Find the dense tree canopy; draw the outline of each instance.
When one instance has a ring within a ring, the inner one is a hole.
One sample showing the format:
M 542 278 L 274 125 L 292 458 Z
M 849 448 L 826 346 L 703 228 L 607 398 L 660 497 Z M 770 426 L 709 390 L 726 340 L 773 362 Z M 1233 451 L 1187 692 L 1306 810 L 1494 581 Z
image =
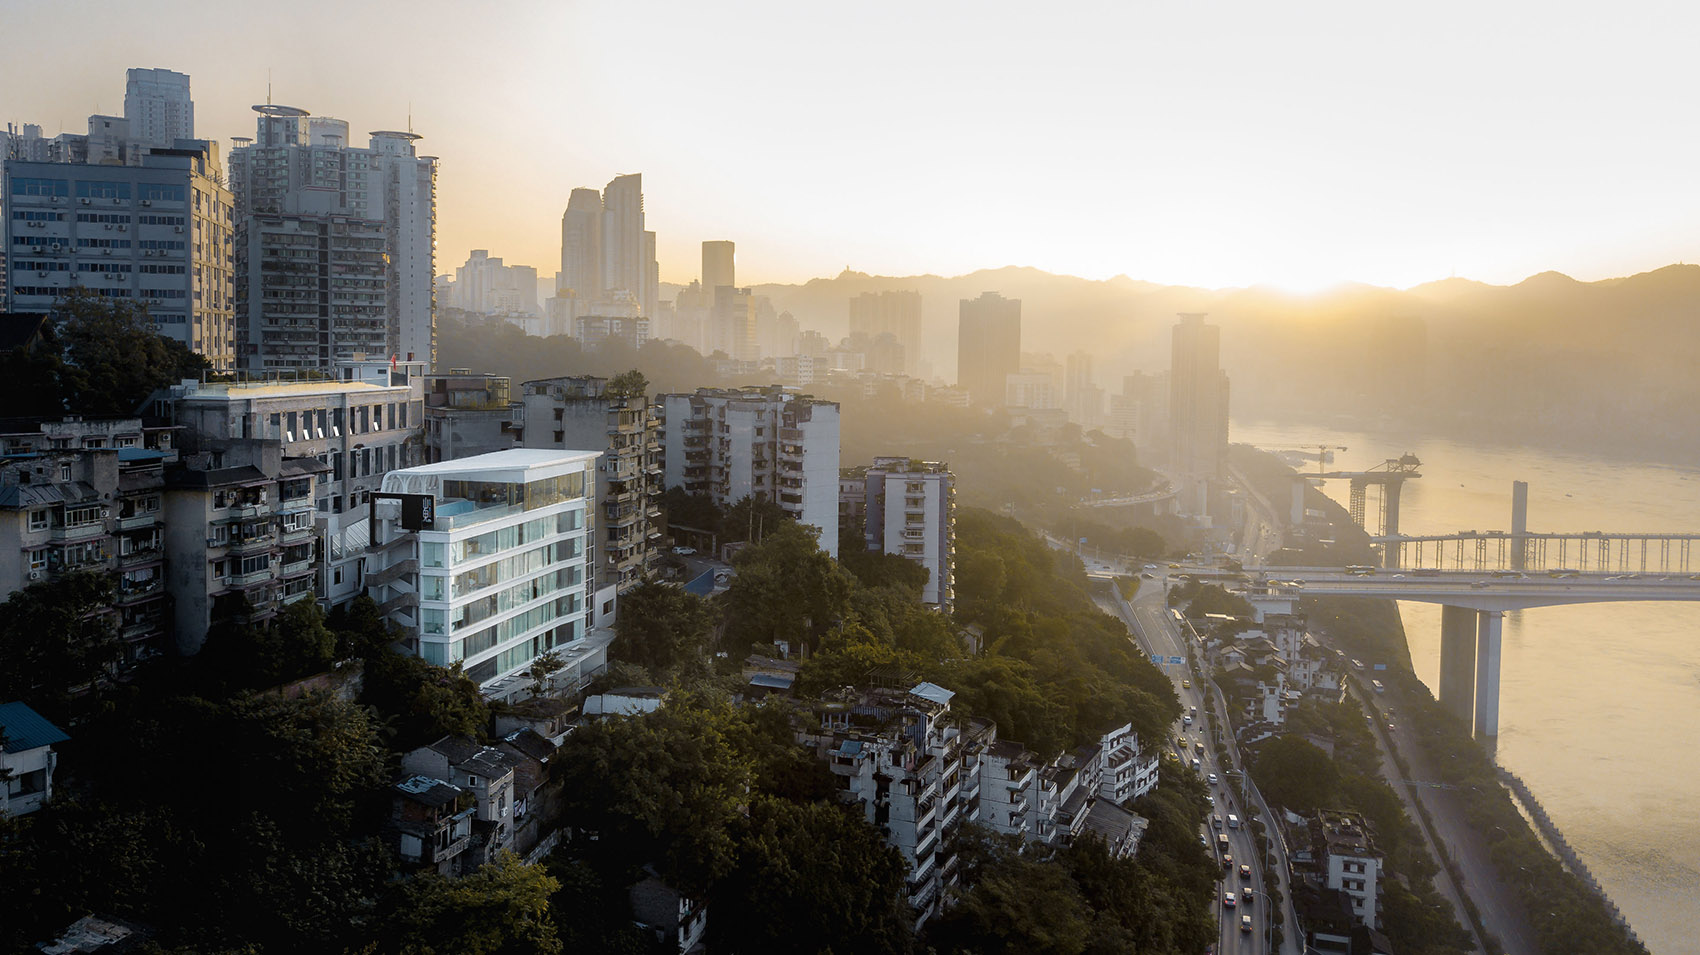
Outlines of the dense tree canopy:
M 620 610 L 616 622 L 617 639 L 610 645 L 609 655 L 614 659 L 639 664 L 654 673 L 669 671 L 688 661 L 697 662 L 701 667 L 703 654 L 715 624 L 715 617 L 707 601 L 678 587 L 648 581 L 620 595 Z
M 99 691 L 123 655 L 116 615 L 111 611 L 114 589 L 110 575 L 91 570 L 58 576 L 11 593 L 0 608 L 0 699 L 22 699 L 50 718 L 64 721 L 69 715 L 73 693 L 87 686 Z

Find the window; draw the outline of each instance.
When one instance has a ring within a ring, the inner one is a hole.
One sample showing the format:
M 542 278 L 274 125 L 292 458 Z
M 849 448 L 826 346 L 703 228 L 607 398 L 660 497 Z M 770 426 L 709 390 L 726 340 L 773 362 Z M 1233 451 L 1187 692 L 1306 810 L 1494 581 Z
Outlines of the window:
M 49 513 L 45 510 L 34 510 L 29 513 L 29 529 L 32 531 L 40 531 L 48 529 L 49 525 Z
M 37 196 L 68 197 L 68 181 L 63 179 L 29 178 L 12 178 L 11 194 L 15 196 Z
M 139 188 L 139 198 L 152 201 L 172 201 L 181 202 L 186 200 L 186 187 L 181 185 L 150 183 L 142 183 Z
M 131 195 L 130 183 L 118 182 L 90 181 L 77 181 L 75 193 L 78 198 L 95 198 L 128 199 Z

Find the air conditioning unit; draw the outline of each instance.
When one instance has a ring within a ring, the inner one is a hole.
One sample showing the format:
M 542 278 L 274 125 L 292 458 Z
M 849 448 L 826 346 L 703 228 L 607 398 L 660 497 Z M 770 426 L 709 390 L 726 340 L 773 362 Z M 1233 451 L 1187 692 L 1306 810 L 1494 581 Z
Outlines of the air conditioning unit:
M 101 517 L 106 518 L 111 517 L 111 508 L 107 507 L 103 507 L 100 513 Z
M 123 232 L 127 232 L 128 226 L 121 223 L 118 227 L 118 231 Z
M 175 233 L 180 234 L 184 233 L 184 226 L 177 226 L 173 228 Z
M 82 205 L 89 205 L 91 201 L 89 198 L 82 198 L 79 200 Z
M 38 580 L 42 577 L 42 572 L 33 570 L 28 573 L 28 579 L 32 580 Z
M 42 278 L 47 277 L 48 273 L 44 270 L 38 270 L 37 275 Z
M 206 546 L 210 548 L 221 546 L 221 543 L 215 538 L 208 538 L 206 541 Z
M 112 248 L 102 248 L 102 253 L 106 255 L 112 255 Z
M 141 200 L 140 205 L 144 207 L 151 207 L 151 200 Z
M 114 227 L 112 223 L 107 223 L 104 227 L 106 230 L 111 231 Z

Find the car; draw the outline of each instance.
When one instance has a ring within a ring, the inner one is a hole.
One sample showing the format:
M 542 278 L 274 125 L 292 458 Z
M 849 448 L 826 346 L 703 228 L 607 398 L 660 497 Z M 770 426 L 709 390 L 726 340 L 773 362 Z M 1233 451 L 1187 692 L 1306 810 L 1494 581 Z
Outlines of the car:
M 1239 867 L 1239 874 L 1241 879 L 1250 880 L 1252 874 L 1249 864 L 1241 864 Z
M 1242 889 L 1240 896 L 1240 902 L 1244 905 L 1250 905 L 1253 901 L 1253 890 L 1248 887 Z
M 1233 859 L 1232 855 L 1225 852 L 1222 858 L 1222 863 L 1224 870 L 1230 870 L 1233 866 Z
M 1232 908 L 1236 906 L 1236 897 L 1235 893 L 1231 891 L 1224 892 L 1222 904 L 1227 908 Z
M 1488 589 L 1490 585 L 1487 581 L 1475 581 L 1470 584 L 1471 589 L 1475 589 L 1479 590 Z
M 672 553 L 677 555 L 686 556 L 694 555 L 696 551 L 694 548 L 686 546 L 672 547 Z
M 1242 933 L 1249 934 L 1253 931 L 1253 925 L 1251 916 L 1242 914 L 1240 922 L 1240 930 Z
M 1211 773 L 1207 774 L 1207 780 L 1209 784 L 1213 786 L 1219 784 L 1219 779 L 1216 773 Z M 1218 828 L 1220 821 L 1218 816 Z
M 1355 669 L 1361 670 L 1365 669 L 1363 662 L 1357 658 L 1353 658 L 1350 662 Z
M 1201 741 L 1197 741 L 1195 744 L 1195 752 L 1202 754 L 1205 750 L 1204 743 Z
M 1157 564 L 1152 563 L 1148 563 L 1143 566 L 1142 570 L 1150 571 L 1154 571 L 1159 569 Z
M 1386 729 L 1390 732 L 1396 731 L 1396 725 L 1392 722 L 1388 722 L 1386 725 Z
M 1188 714 L 1183 717 L 1183 725 L 1190 725 L 1195 721 L 1192 715 Z
M 1154 574 L 1146 572 L 1141 575 L 1144 579 L 1156 579 Z
M 1190 679 L 1183 679 L 1182 683 L 1183 689 L 1191 689 L 1192 685 Z
M 1197 757 L 1192 758 L 1192 769 L 1196 772 L 1201 770 L 1201 760 Z
M 1220 830 L 1223 826 L 1223 817 L 1219 814 L 1212 815 L 1212 828 Z
M 1190 744 L 1186 737 L 1182 736 L 1177 738 L 1177 744 L 1180 749 L 1184 751 L 1188 748 Z

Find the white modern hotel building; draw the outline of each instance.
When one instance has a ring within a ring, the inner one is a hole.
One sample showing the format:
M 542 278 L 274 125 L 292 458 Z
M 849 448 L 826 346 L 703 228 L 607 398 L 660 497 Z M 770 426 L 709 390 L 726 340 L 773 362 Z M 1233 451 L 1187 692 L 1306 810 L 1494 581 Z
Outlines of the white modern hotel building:
M 459 663 L 489 698 L 520 698 L 532 683 L 526 673 L 538 657 L 554 649 L 566 663 L 565 683 L 603 668 L 608 635 L 587 634 L 587 601 L 593 580 L 586 547 L 594 518 L 595 465 L 599 452 L 515 449 L 387 472 L 371 503 L 371 550 L 366 581 L 385 618 L 405 629 L 408 646 L 430 663 L 447 667 Z

